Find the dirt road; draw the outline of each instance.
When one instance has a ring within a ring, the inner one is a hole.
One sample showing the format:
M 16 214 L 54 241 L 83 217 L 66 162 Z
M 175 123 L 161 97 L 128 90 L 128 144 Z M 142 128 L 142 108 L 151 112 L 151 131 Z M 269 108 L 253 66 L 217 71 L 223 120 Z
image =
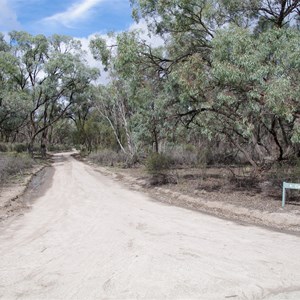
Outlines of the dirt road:
M 95 171 L 90 167 L 66 155 L 57 157 L 53 179 L 45 193 L 34 202 L 32 209 L 5 228 L 1 228 L 0 237 L 0 299 L 144 299 L 269 299 L 300 299 L 300 237 L 242 225 L 180 208 L 163 205 L 149 199 L 141 193 L 128 190 L 117 183 Z

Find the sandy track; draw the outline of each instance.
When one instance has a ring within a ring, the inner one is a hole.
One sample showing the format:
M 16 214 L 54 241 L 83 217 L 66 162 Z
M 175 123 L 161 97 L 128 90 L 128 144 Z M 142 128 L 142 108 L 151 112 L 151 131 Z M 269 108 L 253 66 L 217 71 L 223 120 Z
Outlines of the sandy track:
M 17 219 L 0 233 L 0 299 L 137 299 L 141 298 L 168 299 L 300 299 L 300 237 L 269 231 L 261 228 L 244 226 L 210 216 L 176 207 L 167 206 L 151 201 L 143 194 L 128 190 L 84 164 L 73 159 L 68 154 L 64 158 L 57 156 L 53 181 L 43 196 L 39 197 L 29 212 L 23 217 Z

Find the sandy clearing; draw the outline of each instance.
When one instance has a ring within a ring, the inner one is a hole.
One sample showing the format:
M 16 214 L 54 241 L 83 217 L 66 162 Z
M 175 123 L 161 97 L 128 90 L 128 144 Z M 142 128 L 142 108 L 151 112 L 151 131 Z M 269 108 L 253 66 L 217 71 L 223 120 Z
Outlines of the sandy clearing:
M 300 237 L 266 230 L 261 228 L 241 225 L 207 215 L 150 201 L 144 194 L 128 190 L 112 180 L 95 171 L 89 166 L 75 160 L 67 154 L 57 156 L 53 180 L 46 192 L 34 202 L 32 209 L 22 217 L 15 220 L 5 229 L 1 228 L 0 239 L 0 298 L 5 299 L 146 299 L 279 299 L 300 299 Z

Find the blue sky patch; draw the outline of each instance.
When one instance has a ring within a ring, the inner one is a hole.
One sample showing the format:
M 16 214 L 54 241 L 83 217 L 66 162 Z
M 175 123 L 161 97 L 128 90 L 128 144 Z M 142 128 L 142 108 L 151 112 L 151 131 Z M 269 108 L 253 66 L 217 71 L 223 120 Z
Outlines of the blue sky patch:
M 76 37 L 86 37 L 94 33 L 106 33 L 110 31 L 119 31 L 128 29 L 133 22 L 131 15 L 131 10 L 129 0 L 36 0 L 0 0 L 0 31 L 7 32 L 14 30 L 23 30 L 33 34 L 41 34 L 50 35 L 54 33 L 69 35 Z

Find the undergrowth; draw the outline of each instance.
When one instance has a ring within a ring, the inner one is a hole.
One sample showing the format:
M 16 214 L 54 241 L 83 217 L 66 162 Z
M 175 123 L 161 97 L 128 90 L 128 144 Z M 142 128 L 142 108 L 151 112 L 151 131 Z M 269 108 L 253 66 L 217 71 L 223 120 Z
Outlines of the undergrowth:
M 104 166 L 119 166 L 123 167 L 127 165 L 128 161 L 128 157 L 125 153 L 119 152 L 114 152 L 116 151 L 105 149 L 107 150 L 103 150 L 95 152 L 94 152 L 88 155 L 88 159 L 97 164 Z
M 0 183 L 3 183 L 8 180 L 9 177 L 16 175 L 21 174 L 26 170 L 34 166 L 34 160 L 30 158 L 27 154 L 18 154 L 4 153 L 0 153 Z

